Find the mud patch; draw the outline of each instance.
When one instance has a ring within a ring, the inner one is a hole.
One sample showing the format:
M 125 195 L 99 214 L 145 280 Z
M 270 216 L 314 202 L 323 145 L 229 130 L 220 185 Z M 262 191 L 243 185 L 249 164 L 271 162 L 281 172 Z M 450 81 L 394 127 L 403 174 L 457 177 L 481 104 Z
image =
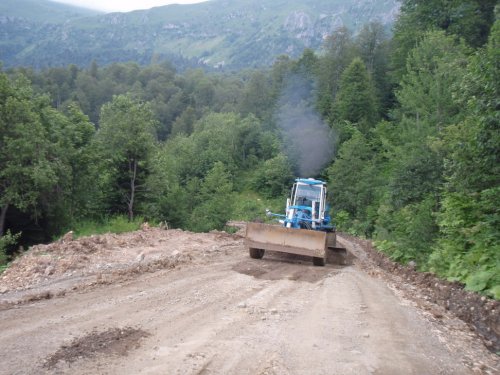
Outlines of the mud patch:
M 81 359 L 94 357 L 100 354 L 107 355 L 112 355 L 125 356 L 131 350 L 139 347 L 139 341 L 150 334 L 142 330 L 130 327 L 123 328 L 115 328 L 102 332 L 94 331 L 84 337 L 78 338 L 68 345 L 64 345 L 44 362 L 44 367 L 48 369 L 53 369 L 59 362 L 71 363 Z
M 306 257 L 290 254 L 279 253 L 276 255 L 270 252 L 266 252 L 265 258 L 261 260 L 248 259 L 248 260 L 238 263 L 232 267 L 233 271 L 260 279 L 265 280 L 288 280 L 311 283 L 316 283 L 333 274 L 338 272 L 338 268 L 332 265 L 328 265 L 324 267 L 316 267 L 311 265 L 312 261 L 310 257 Z

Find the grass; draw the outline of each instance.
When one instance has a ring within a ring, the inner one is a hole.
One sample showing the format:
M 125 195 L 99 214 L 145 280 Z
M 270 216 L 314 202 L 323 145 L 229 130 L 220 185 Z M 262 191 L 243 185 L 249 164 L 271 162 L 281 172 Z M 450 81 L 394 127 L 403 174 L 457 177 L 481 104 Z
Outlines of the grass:
M 0 276 L 9 266 L 9 264 L 2 264 L 4 265 L 0 265 Z
M 114 216 L 99 221 L 89 220 L 83 220 L 77 223 L 76 224 L 73 230 L 75 238 L 79 237 L 88 236 L 96 234 L 113 233 L 121 233 L 134 231 L 139 229 L 141 225 L 144 221 L 144 217 L 136 217 L 131 223 L 126 216 Z

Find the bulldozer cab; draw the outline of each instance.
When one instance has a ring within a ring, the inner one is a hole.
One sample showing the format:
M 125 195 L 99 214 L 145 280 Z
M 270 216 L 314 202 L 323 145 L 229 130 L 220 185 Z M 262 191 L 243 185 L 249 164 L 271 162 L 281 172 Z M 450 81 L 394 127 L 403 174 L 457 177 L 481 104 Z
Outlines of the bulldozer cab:
M 323 220 L 325 215 L 326 189 L 324 182 L 312 179 L 297 179 L 295 184 L 293 186 L 290 199 L 291 204 L 288 204 L 287 211 L 289 215 L 296 214 L 296 210 L 301 210 L 306 211 L 313 224 L 315 220 Z

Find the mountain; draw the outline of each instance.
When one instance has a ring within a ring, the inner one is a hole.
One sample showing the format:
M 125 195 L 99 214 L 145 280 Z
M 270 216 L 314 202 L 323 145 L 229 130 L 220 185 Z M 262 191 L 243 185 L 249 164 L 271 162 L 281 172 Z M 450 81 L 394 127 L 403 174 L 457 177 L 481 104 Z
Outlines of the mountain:
M 60 24 L 72 19 L 103 14 L 97 11 L 45 0 L 2 0 L 0 3 L 0 19 L 3 23 L 8 18 L 18 20 L 23 20 L 33 24 Z
M 99 64 L 126 61 L 135 61 L 144 65 L 155 59 L 167 58 L 187 63 L 218 67 L 242 68 L 271 64 L 278 55 L 285 54 L 295 57 L 301 54 L 305 47 L 316 49 L 320 48 L 326 36 L 339 27 L 345 25 L 354 32 L 367 22 L 376 20 L 390 27 L 399 10 L 399 0 L 213 0 L 202 3 L 186 5 L 170 5 L 125 13 L 91 14 L 78 13 L 76 8 L 61 5 L 45 0 L 2 0 L 0 23 L 0 59 L 6 67 L 25 65 L 37 68 L 73 64 L 87 67 L 93 59 Z M 41 8 L 58 7 L 58 14 L 46 15 L 28 10 L 34 2 Z M 64 10 L 76 12 L 73 17 L 59 17 Z

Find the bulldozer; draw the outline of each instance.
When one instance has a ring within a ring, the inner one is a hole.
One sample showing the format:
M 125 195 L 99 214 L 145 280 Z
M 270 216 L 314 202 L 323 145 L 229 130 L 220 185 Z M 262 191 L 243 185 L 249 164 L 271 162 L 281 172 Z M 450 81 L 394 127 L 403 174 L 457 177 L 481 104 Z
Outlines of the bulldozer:
M 324 181 L 311 178 L 297 178 L 294 183 L 289 197 L 286 202 L 285 214 L 277 214 L 266 210 L 267 216 L 278 218 L 279 225 L 267 224 L 251 222 L 247 224 L 246 233 L 246 244 L 251 258 L 258 259 L 262 258 L 267 250 L 294 254 L 312 257 L 314 266 L 324 266 L 327 260 L 333 259 L 334 263 L 346 264 L 347 250 L 336 246 L 336 234 L 335 227 L 331 222 L 327 200 L 327 187 Z

